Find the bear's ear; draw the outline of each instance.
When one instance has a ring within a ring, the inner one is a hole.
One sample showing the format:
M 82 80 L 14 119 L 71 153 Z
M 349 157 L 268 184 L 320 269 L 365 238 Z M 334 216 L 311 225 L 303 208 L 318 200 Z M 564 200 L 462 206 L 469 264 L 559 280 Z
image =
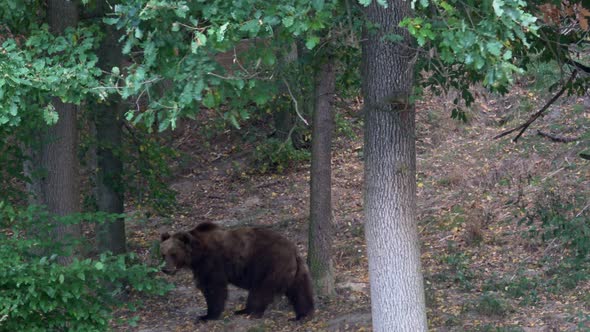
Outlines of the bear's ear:
M 162 242 L 170 238 L 172 236 L 167 232 L 165 232 L 161 234 L 161 240 Z
M 191 236 L 189 233 L 185 232 L 180 232 L 175 234 L 176 238 L 177 238 L 182 242 L 186 244 L 189 244 L 191 241 Z

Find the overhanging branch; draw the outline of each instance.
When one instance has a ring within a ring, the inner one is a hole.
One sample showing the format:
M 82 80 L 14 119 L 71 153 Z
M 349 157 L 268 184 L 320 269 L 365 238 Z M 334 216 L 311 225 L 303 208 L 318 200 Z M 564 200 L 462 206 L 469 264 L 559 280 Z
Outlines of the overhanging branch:
M 521 130 L 513 140 L 513 142 L 517 142 L 517 141 L 531 124 L 540 117 L 541 117 L 546 110 L 566 91 L 569 86 L 576 76 L 578 71 L 574 70 L 570 76 L 567 82 L 563 85 L 562 89 L 549 100 L 539 111 L 534 114 L 524 123 L 517 127 L 504 132 L 494 137 L 496 139 L 503 137 L 512 133 L 516 131 Z
M 566 63 L 576 68 L 577 69 L 581 70 L 586 73 L 589 73 L 590 75 L 590 67 L 587 66 L 574 60 L 568 58 L 568 59 L 565 60 L 565 64 Z

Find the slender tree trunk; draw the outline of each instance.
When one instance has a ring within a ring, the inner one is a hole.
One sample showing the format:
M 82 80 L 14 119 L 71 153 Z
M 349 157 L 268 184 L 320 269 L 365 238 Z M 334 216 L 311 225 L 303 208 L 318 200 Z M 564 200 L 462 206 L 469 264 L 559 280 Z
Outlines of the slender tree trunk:
M 332 258 L 332 217 L 331 194 L 331 149 L 333 125 L 333 102 L 335 90 L 335 74 L 333 60 L 328 58 L 321 66 L 317 77 L 315 91 L 315 107 L 313 115 L 312 134 L 311 187 L 310 194 L 310 217 L 308 262 L 316 292 L 319 296 L 330 296 L 334 294 L 334 282 Z
M 287 86 L 284 81 L 278 81 L 277 83 L 280 88 L 277 94 L 279 96 L 275 102 L 275 111 L 273 114 L 274 125 L 276 131 L 275 135 L 278 140 L 284 141 L 290 138 L 295 145 L 296 141 L 298 140 L 297 135 L 292 129 L 296 121 L 296 115 L 293 105 L 292 98 L 289 94 Z M 292 66 L 298 59 L 298 51 L 296 43 L 285 46 L 288 48 L 288 53 L 279 55 L 279 71 L 283 72 L 287 70 L 287 67 Z M 290 86 L 291 92 L 295 94 L 293 81 L 283 75 L 279 75 L 279 80 L 284 79 Z M 297 99 L 297 94 L 293 96 Z
M 77 151 L 78 142 L 77 121 L 77 107 L 72 104 L 65 104 L 55 97 L 51 102 L 59 116 L 57 124 L 48 128 L 43 138 L 43 143 L 40 149 L 39 156 L 40 167 L 43 171 L 44 175 L 35 187 L 39 192 L 35 193 L 35 200 L 40 203 L 46 205 L 49 212 L 57 216 L 64 216 L 80 211 L 80 198 Z M 71 1 L 48 0 L 48 20 L 50 31 L 54 34 L 62 34 L 67 27 L 77 25 L 78 19 L 77 2 Z M 69 238 L 80 238 L 80 224 L 70 225 L 56 223 L 54 228 L 55 242 L 59 244 L 69 241 Z M 59 263 L 66 264 L 72 262 L 72 255 L 58 257 Z
M 365 32 L 362 48 L 362 87 L 365 105 L 365 231 L 368 251 L 373 325 L 374 331 L 427 331 L 425 302 L 420 260 L 420 251 L 415 209 L 415 111 L 409 100 L 412 91 L 414 54 L 410 47 L 408 32 L 398 27 L 399 21 L 410 14 L 410 1 L 389 0 L 387 9 L 374 2 L 364 10 L 367 18 L 377 28 Z M 384 40 L 383 36 L 392 33 L 404 36 L 404 41 L 397 43 Z
M 97 144 L 96 153 L 97 168 L 95 182 L 95 194 L 98 210 L 119 215 L 124 212 L 124 200 L 122 178 L 123 164 L 120 157 L 122 142 L 122 124 L 121 116 L 123 112 L 123 104 L 120 96 L 111 96 L 107 101 L 94 104 L 94 120 Z M 99 252 L 109 251 L 115 254 L 120 254 L 126 252 L 125 224 L 123 219 L 117 218 L 96 226 L 97 248 Z M 104 25 L 105 37 L 98 52 L 100 69 L 110 72 L 113 66 L 121 67 L 123 58 L 118 40 L 118 32 L 110 25 Z M 115 3 L 104 0 L 97 1 L 98 17 L 103 17 L 109 12 L 114 11 L 109 7 Z

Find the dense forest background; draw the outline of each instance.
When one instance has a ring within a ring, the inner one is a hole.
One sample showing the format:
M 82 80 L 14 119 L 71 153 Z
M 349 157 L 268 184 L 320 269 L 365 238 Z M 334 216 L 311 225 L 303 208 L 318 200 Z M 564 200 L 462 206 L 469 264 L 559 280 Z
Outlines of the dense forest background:
M 209 331 L 389 331 L 393 330 L 482 331 L 573 331 L 590 329 L 590 163 L 590 116 L 588 39 L 590 11 L 583 1 L 287 1 L 205 1 L 126 0 L 122 1 L 0 0 L 0 195 L 0 331 L 125 330 L 154 331 L 196 330 Z M 159 272 L 158 236 L 162 231 L 190 229 L 200 221 L 213 221 L 225 227 L 268 226 L 289 237 L 307 257 L 317 297 L 317 315 L 302 323 L 291 323 L 288 302 L 279 298 L 261 321 L 229 314 L 244 302 L 245 292 L 232 288 L 223 320 L 202 324 L 195 320 L 206 306 L 189 273 L 167 278 Z

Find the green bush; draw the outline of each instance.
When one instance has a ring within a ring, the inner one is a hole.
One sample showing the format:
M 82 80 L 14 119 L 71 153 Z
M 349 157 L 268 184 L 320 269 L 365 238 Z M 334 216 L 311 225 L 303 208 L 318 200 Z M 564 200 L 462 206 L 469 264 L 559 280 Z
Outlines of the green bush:
M 569 250 L 570 254 L 577 259 L 586 260 L 590 257 L 590 209 L 584 207 L 585 200 L 580 197 L 567 197 L 554 190 L 549 190 L 544 197 L 536 202 L 536 206 L 528 213 L 524 219 L 529 227 L 529 231 L 531 235 L 540 237 L 543 242 L 547 242 L 555 240 L 559 241 L 563 247 Z
M 133 255 L 115 255 L 103 254 L 96 258 L 74 259 L 70 265 L 58 264 L 58 254 L 44 255 L 36 254 L 41 251 L 46 252 L 50 246 L 44 241 L 51 241 L 51 238 L 31 231 L 25 236 L 21 228 L 13 225 L 22 225 L 21 215 L 2 214 L 0 221 L 13 221 L 12 229 L 7 229 L 5 223 L 0 223 L 0 306 L 0 331 L 104 331 L 108 329 L 114 306 L 123 304 L 121 300 L 123 293 L 133 291 L 145 292 L 155 294 L 163 294 L 169 287 L 161 280 L 152 276 L 157 270 L 138 263 Z M 31 218 L 31 210 L 27 210 L 27 218 Z M 41 220 L 41 225 L 46 225 L 48 220 Z
M 502 292 L 508 296 L 515 299 L 521 299 L 520 304 L 525 305 L 533 304 L 538 302 L 538 289 L 541 285 L 541 282 L 538 277 L 529 277 L 520 275 L 518 278 L 507 278 L 499 279 L 497 276 L 485 282 L 483 288 L 484 291 L 491 291 Z
M 256 147 L 254 154 L 254 162 L 257 172 L 264 173 L 275 171 L 280 173 L 293 166 L 298 162 L 305 161 L 310 159 L 310 152 L 307 150 L 295 148 L 290 140 L 286 141 L 282 141 L 275 139 L 270 139 Z
M 476 311 L 480 314 L 488 316 L 497 316 L 502 317 L 506 315 L 511 309 L 508 303 L 503 299 L 492 293 L 484 293 L 477 301 L 475 307 Z

